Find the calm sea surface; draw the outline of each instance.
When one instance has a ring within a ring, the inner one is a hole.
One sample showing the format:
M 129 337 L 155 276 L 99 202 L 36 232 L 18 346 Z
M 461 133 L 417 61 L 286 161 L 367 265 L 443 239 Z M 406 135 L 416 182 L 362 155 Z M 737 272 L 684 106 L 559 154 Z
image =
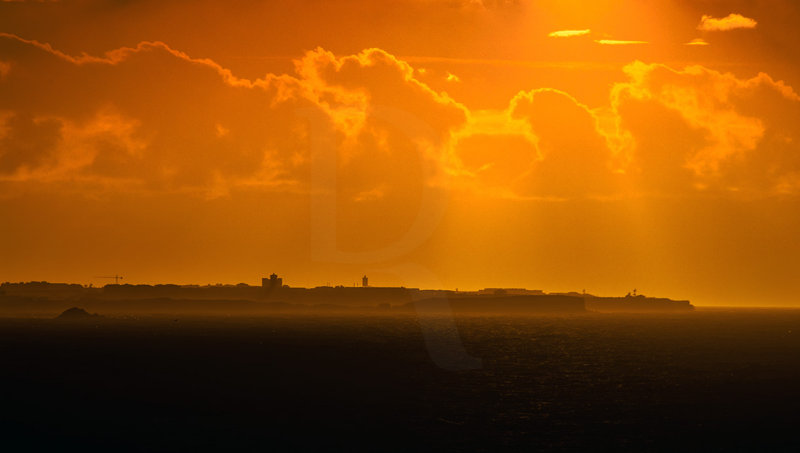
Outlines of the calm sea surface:
M 689 314 L 589 315 L 562 317 L 460 317 L 454 320 L 437 316 L 279 316 L 259 318 L 189 319 L 113 319 L 77 324 L 48 320 L 0 319 L 0 405 L 0 438 L 10 451 L 67 448 L 102 451 L 207 450 L 267 451 L 308 449 L 509 451 L 530 450 L 626 450 L 630 451 L 767 450 L 798 451 L 797 427 L 800 423 L 800 310 L 702 309 Z

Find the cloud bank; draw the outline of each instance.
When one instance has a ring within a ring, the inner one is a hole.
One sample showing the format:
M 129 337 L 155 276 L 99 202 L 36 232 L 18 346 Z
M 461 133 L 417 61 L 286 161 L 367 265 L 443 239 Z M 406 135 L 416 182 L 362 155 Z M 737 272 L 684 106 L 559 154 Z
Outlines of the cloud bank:
M 699 66 L 676 69 L 664 65 L 635 62 L 626 66 L 619 82 L 611 88 L 606 106 L 590 108 L 568 93 L 549 88 L 521 91 L 501 110 L 472 110 L 417 79 L 415 67 L 381 49 L 367 49 L 355 55 L 338 56 L 318 48 L 296 60 L 294 74 L 270 74 L 255 80 L 240 78 L 212 60 L 193 57 L 160 42 L 145 42 L 97 56 L 65 54 L 48 44 L 3 33 L 0 37 L 0 182 L 6 194 L 49 185 L 92 194 L 99 190 L 150 193 L 186 193 L 208 198 L 224 197 L 236 191 L 313 193 L 327 190 L 344 205 L 406 207 L 410 213 L 427 191 L 458 191 L 475 196 L 554 201 L 580 198 L 603 199 L 637 196 L 690 196 L 700 194 L 733 197 L 800 195 L 800 138 L 795 126 L 800 120 L 800 98 L 792 88 L 764 73 L 745 79 Z

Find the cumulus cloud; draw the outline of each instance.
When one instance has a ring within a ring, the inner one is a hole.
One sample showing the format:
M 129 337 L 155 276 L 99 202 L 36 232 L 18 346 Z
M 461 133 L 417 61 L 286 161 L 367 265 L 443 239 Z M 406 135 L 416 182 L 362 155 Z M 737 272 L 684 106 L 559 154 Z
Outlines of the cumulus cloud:
M 0 42 L 0 52 L 12 56 L 20 71 L 12 71 L 0 82 L 0 109 L 10 112 L 11 136 L 16 141 L 1 149 L 5 160 L 0 176 L 6 180 L 39 182 L 117 180 L 129 182 L 125 187 L 138 190 L 171 190 L 204 192 L 221 177 L 232 181 L 249 178 L 260 170 L 267 149 L 296 149 L 302 141 L 288 133 L 274 133 L 280 128 L 295 131 L 288 118 L 294 107 L 314 105 L 303 98 L 297 80 L 275 77 L 254 81 L 239 80 L 211 61 L 193 59 L 160 43 L 146 43 L 110 52 L 102 57 L 66 55 L 49 45 L 6 35 Z M 216 123 L 232 125 L 225 140 L 218 141 Z M 47 144 L 39 143 L 23 132 L 32 128 L 43 129 L 35 136 L 51 139 Z M 28 160 L 12 159 L 8 156 L 24 148 Z M 276 175 L 275 185 L 287 179 Z
M 549 88 L 518 93 L 505 111 L 473 112 L 465 128 L 456 134 L 452 150 L 456 166 L 453 173 L 474 184 L 480 193 L 509 198 L 559 200 L 580 198 L 609 199 L 632 196 L 692 196 L 699 193 L 746 197 L 800 194 L 800 138 L 795 126 L 800 120 L 800 98 L 791 87 L 762 73 L 747 80 L 696 65 L 679 70 L 663 65 L 637 62 L 624 67 L 629 81 L 616 84 L 611 92 L 608 106 L 590 108 L 566 93 Z
M 152 50 L 160 50 L 181 60 L 205 66 L 217 72 L 225 82 L 233 86 L 243 86 L 252 87 L 267 84 L 274 76 L 270 74 L 267 79 L 252 81 L 236 77 L 228 69 L 224 68 L 212 60 L 201 58 L 192 58 L 188 54 L 174 49 L 160 41 L 143 41 L 134 47 L 123 47 L 107 52 L 101 57 L 89 55 L 84 53 L 79 56 L 72 56 L 54 48 L 51 44 L 24 38 L 10 33 L 0 32 L 0 37 L 8 40 L 30 45 L 65 61 L 78 65 L 94 64 L 115 65 L 127 61 L 132 55 Z
M 549 37 L 561 38 L 565 38 L 583 36 L 587 35 L 591 33 L 591 29 L 582 29 L 580 30 L 565 30 L 555 31 L 548 34 Z
M 626 149 L 630 154 L 631 172 L 638 175 L 640 185 L 659 191 L 676 191 L 695 190 L 762 195 L 795 192 L 800 185 L 799 137 L 794 126 L 800 117 L 800 96 L 790 87 L 763 73 L 749 79 L 740 79 L 729 73 L 723 73 L 699 66 L 676 70 L 664 65 L 636 62 L 624 68 L 631 81 L 615 85 L 612 95 L 612 103 L 623 129 L 630 133 Z
M 454 134 L 450 149 L 449 172 L 454 178 L 457 187 L 483 196 L 506 198 L 535 197 L 539 195 L 526 190 L 525 184 L 536 163 L 541 160 L 536 138 L 530 130 L 530 125 L 523 120 L 512 117 L 510 109 L 502 111 L 485 111 L 473 113 L 465 127 Z
M 598 120 L 593 111 L 568 94 L 558 90 L 542 89 L 516 95 L 510 104 L 511 116 L 523 119 L 530 124 L 531 131 L 536 137 L 541 160 L 535 164 L 526 184 L 528 192 L 542 195 L 569 198 L 607 196 L 617 192 L 615 177 L 613 152 L 599 129 Z
M 312 143 L 316 135 L 328 136 L 342 174 L 339 187 L 357 194 L 374 189 L 383 177 L 407 185 L 420 182 L 401 172 L 418 159 L 433 159 L 450 126 L 464 120 L 463 107 L 416 80 L 411 66 L 378 49 L 369 49 L 357 55 L 339 58 L 319 48 L 296 61 L 297 76 L 269 74 L 258 80 L 242 79 L 210 60 L 191 57 L 160 42 L 146 42 L 108 52 L 104 56 L 67 55 L 48 44 L 3 33 L 0 40 L 0 55 L 12 56 L 26 71 L 10 71 L 0 85 L 0 108 L 3 112 L 3 145 L 0 149 L 0 178 L 7 181 L 37 182 L 123 180 L 135 189 L 192 191 L 218 197 L 237 187 L 262 187 L 274 190 L 308 190 Z M 48 74 L 60 74 L 53 80 Z
M 0 59 L 10 62 L 12 70 L 0 80 L 0 183 L 5 197 L 35 191 L 66 191 L 85 197 L 126 195 L 141 197 L 164 195 L 212 199 L 269 194 L 272 198 L 310 200 L 322 242 L 345 248 L 379 250 L 387 244 L 404 244 L 399 238 L 424 236 L 436 221 L 445 184 L 444 160 L 451 132 L 466 122 L 467 109 L 446 95 L 435 91 L 417 79 L 413 67 L 381 49 L 367 49 L 355 55 L 338 56 L 318 48 L 296 60 L 294 74 L 270 74 L 255 80 L 238 77 L 213 61 L 190 56 L 158 41 L 114 50 L 100 56 L 66 54 L 47 44 L 6 34 L 0 38 Z
M 135 136 L 134 132 L 139 125 L 136 121 L 120 117 L 112 112 L 99 112 L 93 118 L 79 124 L 64 118 L 50 117 L 31 117 L 27 115 L 14 115 L 6 120 L 7 131 L 0 140 L 0 148 L 5 150 L 0 157 L 0 180 L 23 182 L 29 181 L 42 182 L 63 181 L 114 184 L 114 176 L 123 176 L 116 182 L 132 183 L 124 175 L 123 163 L 119 156 L 135 156 L 145 149 L 146 143 Z M 90 166 L 99 171 L 86 171 Z
M 452 148 L 455 167 L 453 173 L 470 182 L 479 193 L 507 198 L 543 200 L 562 200 L 578 198 L 601 198 L 611 196 L 617 192 L 619 179 L 614 169 L 615 161 L 613 148 L 601 128 L 596 112 L 563 91 L 551 89 L 537 89 L 516 94 L 504 111 L 484 111 L 473 114 L 464 129 L 456 133 Z
M 740 14 L 732 13 L 725 17 L 721 18 L 716 18 L 709 15 L 704 15 L 701 17 L 701 21 L 697 28 L 703 31 L 727 31 L 737 29 L 754 29 L 757 25 L 757 21 L 753 19 L 744 16 Z

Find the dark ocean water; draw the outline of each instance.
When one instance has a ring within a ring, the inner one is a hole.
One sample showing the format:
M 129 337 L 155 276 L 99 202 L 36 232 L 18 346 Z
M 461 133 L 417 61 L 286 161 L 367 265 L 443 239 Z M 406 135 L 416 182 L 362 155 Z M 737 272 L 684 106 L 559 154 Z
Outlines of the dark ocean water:
M 773 450 L 798 451 L 797 428 L 800 416 L 800 310 L 718 310 L 679 314 L 599 315 L 527 317 L 460 317 L 454 320 L 435 316 L 279 316 L 244 319 L 114 319 L 74 324 L 52 320 L 0 319 L 0 406 L 0 438 L 9 451 L 66 449 L 101 451 L 208 450 L 399 450 L 518 451 L 522 450 L 731 451 Z

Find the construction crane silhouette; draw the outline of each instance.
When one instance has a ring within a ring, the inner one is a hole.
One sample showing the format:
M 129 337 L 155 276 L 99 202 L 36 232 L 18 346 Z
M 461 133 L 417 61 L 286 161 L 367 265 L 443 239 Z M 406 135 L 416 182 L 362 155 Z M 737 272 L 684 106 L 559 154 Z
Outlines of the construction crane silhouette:
M 124 278 L 121 276 L 116 275 L 114 276 L 97 276 L 93 278 L 104 279 L 113 279 L 115 280 L 115 284 L 119 284 L 119 280 L 121 280 Z

